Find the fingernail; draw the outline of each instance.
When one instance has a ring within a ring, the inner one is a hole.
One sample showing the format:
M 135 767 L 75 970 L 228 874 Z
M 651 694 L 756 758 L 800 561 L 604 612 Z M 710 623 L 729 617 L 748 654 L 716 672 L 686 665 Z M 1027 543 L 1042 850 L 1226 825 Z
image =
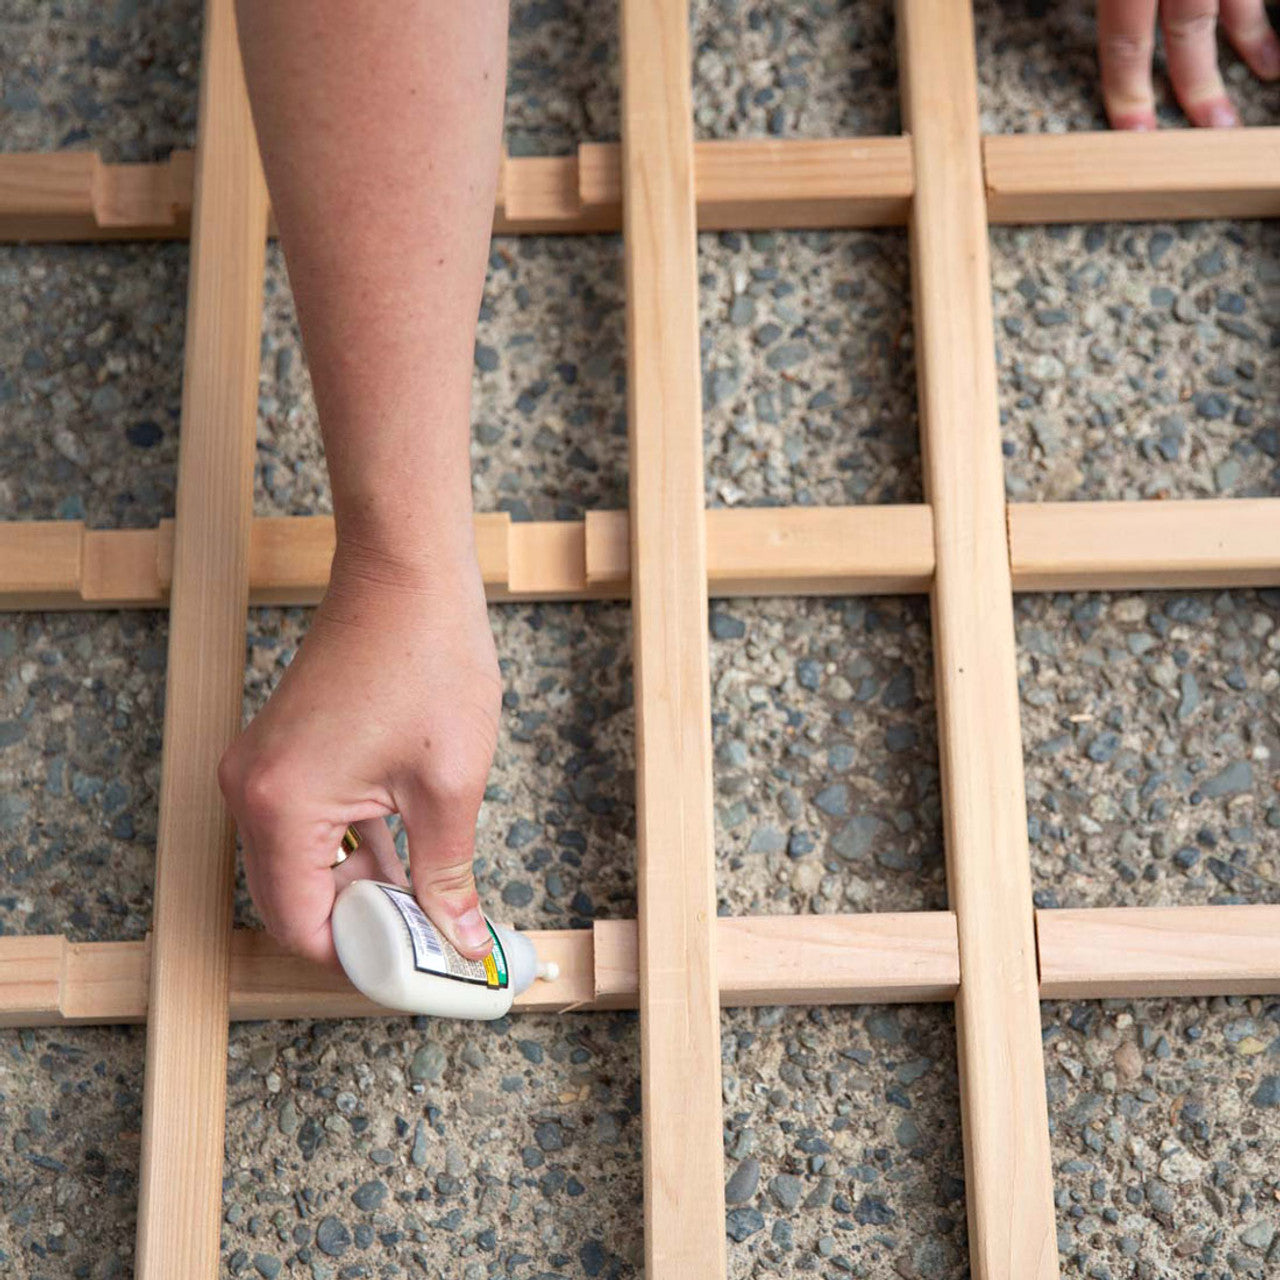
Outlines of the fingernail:
M 455 924 L 456 933 L 460 942 L 470 950 L 488 949 L 491 942 L 489 931 L 481 912 L 473 907 L 457 918 Z
M 1211 107 L 1208 114 L 1208 125 L 1212 128 L 1231 128 L 1238 126 L 1238 118 L 1234 109 L 1230 104 L 1223 102 L 1218 102 Z
M 1259 50 L 1256 58 L 1258 74 L 1267 79 L 1272 79 L 1280 76 L 1280 42 L 1273 38 L 1266 41 Z

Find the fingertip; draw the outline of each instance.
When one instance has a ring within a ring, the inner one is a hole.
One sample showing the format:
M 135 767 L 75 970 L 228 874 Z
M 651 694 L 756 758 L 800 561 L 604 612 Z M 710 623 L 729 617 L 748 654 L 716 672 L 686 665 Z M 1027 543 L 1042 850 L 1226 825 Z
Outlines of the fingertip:
M 1280 78 L 1280 41 L 1273 32 L 1268 32 L 1259 42 L 1245 53 L 1245 59 L 1253 73 L 1262 80 L 1271 81 Z
M 482 914 L 477 906 L 468 909 L 453 919 L 454 944 L 462 954 L 473 959 L 480 959 L 492 952 L 493 942 L 492 936 Z
M 1151 131 L 1157 129 L 1157 120 L 1153 111 L 1120 111 L 1109 114 L 1110 123 L 1113 129 L 1120 131 L 1132 131 L 1136 132 Z
M 1236 128 L 1239 124 L 1239 117 L 1234 107 L 1226 97 L 1220 97 L 1188 106 L 1185 113 L 1194 125 L 1201 128 L 1223 129 Z

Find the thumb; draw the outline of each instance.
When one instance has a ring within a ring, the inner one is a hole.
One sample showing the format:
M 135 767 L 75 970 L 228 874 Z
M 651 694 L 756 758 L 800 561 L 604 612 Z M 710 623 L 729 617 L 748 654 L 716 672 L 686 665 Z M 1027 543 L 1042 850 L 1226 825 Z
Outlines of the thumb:
M 481 911 L 473 868 L 476 813 L 468 806 L 422 803 L 402 814 L 407 837 L 413 890 L 418 903 L 458 951 L 468 958 L 478 959 L 490 953 L 493 943 Z

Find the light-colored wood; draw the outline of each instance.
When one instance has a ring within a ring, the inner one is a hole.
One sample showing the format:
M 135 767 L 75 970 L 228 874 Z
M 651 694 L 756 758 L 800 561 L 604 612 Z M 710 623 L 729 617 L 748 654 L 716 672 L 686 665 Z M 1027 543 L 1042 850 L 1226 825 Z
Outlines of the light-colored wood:
M 717 919 L 716 930 L 721 1005 L 935 1002 L 953 999 L 960 979 L 954 917 L 944 912 L 891 915 L 767 916 Z M 73 943 L 60 936 L 0 937 L 0 1027 L 144 1022 L 148 1004 L 148 944 L 144 942 Z M 231 1021 L 388 1016 L 388 1011 L 358 994 L 340 973 L 287 954 L 268 934 L 243 928 L 232 933 L 229 1012 Z M 638 932 L 634 920 L 596 921 L 592 929 L 526 932 L 541 959 L 557 962 L 561 973 L 555 982 L 540 981 L 515 1000 L 515 1012 L 595 1011 L 638 1007 Z
M 1280 584 L 1280 499 L 1210 499 L 1190 501 L 1011 503 L 1007 509 L 1013 586 L 1017 592 L 1268 586 Z M 706 513 L 708 590 L 711 597 L 795 595 L 916 594 L 931 588 L 934 564 L 932 509 L 921 504 L 898 506 L 709 509 Z M 87 531 L 79 521 L 0 522 L 0 610 L 165 607 L 172 574 L 172 521 L 150 530 Z M 482 575 L 492 601 L 625 599 L 630 585 L 629 515 L 625 510 L 588 511 L 584 522 L 511 522 L 506 513 L 477 514 L 475 528 Z M 315 605 L 325 590 L 335 540 L 330 517 L 255 518 L 250 539 L 250 601 L 256 605 Z
M 1107 590 L 1265 586 L 1280 584 L 1280 499 L 1232 499 L 1222 500 L 1012 504 L 1008 511 L 1011 564 L 1016 591 Z
M 1280 127 L 1252 128 L 1234 130 L 1174 130 L 990 136 L 982 143 L 990 221 L 1004 223 L 1047 223 L 1157 219 L 1256 218 L 1280 216 Z
M 1154 132 L 992 135 L 982 139 L 989 217 L 991 224 L 1278 216 L 1280 207 L 1280 129 L 1255 127 L 1230 131 L 1171 130 Z M 908 138 L 875 138 L 706 140 L 695 145 L 698 226 L 702 230 L 894 226 L 907 220 L 913 177 Z M 90 151 L 0 154 L 0 241 L 182 237 L 189 232 L 193 153 L 177 150 L 165 161 L 125 165 L 104 164 Z M 493 225 L 498 235 L 615 232 L 621 225 L 620 146 L 587 142 L 573 156 L 505 158 Z
M 927 506 L 712 508 L 705 511 L 709 594 L 713 596 L 914 593 L 927 591 L 932 581 L 934 552 L 931 511 Z M 592 587 L 629 587 L 629 523 L 626 511 L 586 513 L 586 581 Z
M 699 226 L 706 230 L 897 225 L 905 221 L 911 193 L 910 151 L 906 139 L 894 138 L 708 140 L 697 144 L 695 164 Z M 192 190 L 192 152 L 174 152 L 166 162 L 107 166 L 91 151 L 0 155 L 0 240 L 86 240 L 175 237 L 188 233 Z M 620 147 L 616 143 L 584 144 L 574 156 L 503 158 L 493 227 L 496 234 L 545 234 L 617 231 L 622 224 Z
M 1280 993 L 1280 905 L 1226 905 L 1161 908 L 1104 908 L 1069 910 L 1043 910 L 1036 913 L 1042 998 L 1073 999 L 1180 997 L 1217 995 L 1270 995 Z
M 621 0 L 622 153 L 626 292 L 633 656 L 636 726 L 636 799 L 642 1125 L 646 1276 L 651 1280 L 716 1280 L 726 1269 L 712 776 L 696 227 L 694 192 L 689 14 L 685 0 Z
M 910 593 L 927 590 L 932 575 L 933 547 L 930 510 L 922 505 L 831 508 L 759 508 L 707 511 L 708 589 L 712 596 L 752 595 Z M 172 573 L 172 521 L 150 530 L 86 531 L 80 522 L 0 522 L 0 610 L 166 606 Z M 511 522 L 506 513 L 480 514 L 475 519 L 477 550 L 489 599 L 499 601 L 627 598 L 630 581 L 629 520 L 627 511 L 588 512 L 584 522 Z M 250 599 L 254 605 L 307 605 L 317 603 L 325 591 L 335 540 L 329 516 L 255 518 L 251 532 Z
M 1041 999 L 1148 998 L 1280 993 L 1280 905 L 1042 910 L 1036 913 Z M 892 914 L 720 917 L 716 925 L 720 1005 L 934 1002 L 954 999 L 960 982 L 956 921 L 950 912 Z M 147 942 L 73 943 L 60 936 L 2 936 L 0 940 L 0 1026 L 134 1023 L 146 1020 L 148 995 Z M 229 1015 L 232 1021 L 386 1016 L 388 1011 L 358 995 L 340 974 L 288 956 L 268 934 L 237 929 L 232 936 Z M 515 1002 L 515 1011 L 546 1012 L 635 1008 L 638 996 L 638 944 L 635 920 L 596 921 L 592 929 L 528 932 L 541 958 L 555 960 L 562 971 L 556 983 L 539 982 Z
M 978 116 L 975 52 L 971 7 L 951 0 L 898 0 L 899 69 L 905 69 L 904 116 L 915 146 L 915 195 L 910 230 L 921 426 L 927 496 L 933 508 L 936 556 L 932 611 L 949 901 L 957 916 L 962 980 L 956 1008 L 971 1264 L 974 1280 L 1050 1280 L 1058 1270 L 1044 1071 L 1042 1058 L 1009 566 Z
M 949 912 L 885 914 L 719 917 L 716 923 L 720 1002 L 723 1006 L 928 1002 L 952 1000 L 959 984 L 959 967 L 955 919 Z M 638 942 L 634 921 L 595 921 L 595 1000 L 598 1007 L 631 1007 L 637 990 Z
M 144 1093 L 136 1274 L 142 1280 L 217 1276 L 223 1152 L 234 832 L 216 782 L 217 761 L 241 724 L 260 337 L 267 223 L 267 199 L 236 43 L 233 0 L 208 0 L 205 7 L 196 176 L 179 454 Z
M 912 186 L 910 143 L 901 137 L 872 138 L 708 140 L 694 145 L 698 229 L 786 229 L 902 225 L 908 215 Z M 619 145 L 598 142 L 578 147 L 578 207 L 616 217 L 621 210 L 622 187 Z
M 929 590 L 935 568 L 931 509 L 926 506 L 889 505 L 845 508 L 801 507 L 782 509 L 711 509 L 706 515 L 710 590 L 713 596 L 914 593 Z M 768 566 L 765 574 L 758 573 L 756 566 Z
M 0 936 L 0 1026 L 30 1026 L 90 1023 L 125 1023 L 143 1021 L 147 1009 L 148 949 L 146 942 L 73 943 L 61 936 Z
M 104 164 L 95 152 L 61 152 L 0 155 L 0 241 L 103 240 L 122 238 L 181 238 L 189 233 L 193 166 L 190 152 L 174 152 L 167 161 L 131 164 Z
M 3 608 L 16 610 L 77 608 L 82 606 L 82 550 L 84 527 L 81 521 L 43 521 L 39 522 L 10 522 L 0 525 L 0 574 L 3 578 Z
M 388 1011 L 359 994 L 339 971 L 322 968 L 283 951 L 271 936 L 258 931 L 236 930 L 232 945 L 230 1007 L 232 1020 L 368 1017 L 387 1016 Z M 515 1002 L 517 1011 L 550 1012 L 579 1007 L 594 1008 L 594 951 L 591 930 L 528 931 L 540 959 L 557 963 L 561 974 L 555 982 L 538 981 Z

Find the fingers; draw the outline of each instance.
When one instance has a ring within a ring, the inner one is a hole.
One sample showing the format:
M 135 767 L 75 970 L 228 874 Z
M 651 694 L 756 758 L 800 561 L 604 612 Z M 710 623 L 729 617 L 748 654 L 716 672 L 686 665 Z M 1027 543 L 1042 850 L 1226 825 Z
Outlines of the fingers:
M 1280 40 L 1269 22 L 1263 0 L 1221 0 L 1221 20 L 1223 28 L 1232 46 L 1255 74 L 1264 81 L 1280 78 Z
M 1110 125 L 1118 129 L 1154 129 L 1156 124 L 1152 71 L 1157 0 L 1099 0 L 1098 11 L 1099 57 L 1104 104 Z
M 1227 96 L 1218 65 L 1217 33 L 1218 0 L 1163 0 L 1161 15 L 1169 72 L 1175 95 L 1190 121 L 1197 126 L 1221 128 L 1238 125 L 1238 117 Z
M 307 817 L 294 798 L 302 793 L 296 777 L 280 765 L 247 764 L 234 748 L 225 755 L 219 769 L 219 781 L 240 833 L 249 890 L 267 929 L 287 950 L 323 965 L 337 965 L 329 919 L 338 888 L 333 865 L 345 825 Z M 343 864 L 347 881 L 363 875 L 382 875 L 385 850 L 375 831 L 367 848 L 361 848 Z M 391 841 L 384 824 L 383 835 Z
M 476 959 L 489 953 L 493 943 L 482 915 L 473 871 L 475 822 L 480 798 L 460 797 L 447 801 L 441 798 L 423 799 L 403 814 L 408 840 L 413 886 L 417 900 L 427 914 L 462 954 Z
M 408 879 L 395 848 L 394 840 L 385 820 L 375 819 L 354 824 L 361 837 L 361 846 L 333 871 L 337 893 L 356 879 L 374 879 L 408 888 Z

